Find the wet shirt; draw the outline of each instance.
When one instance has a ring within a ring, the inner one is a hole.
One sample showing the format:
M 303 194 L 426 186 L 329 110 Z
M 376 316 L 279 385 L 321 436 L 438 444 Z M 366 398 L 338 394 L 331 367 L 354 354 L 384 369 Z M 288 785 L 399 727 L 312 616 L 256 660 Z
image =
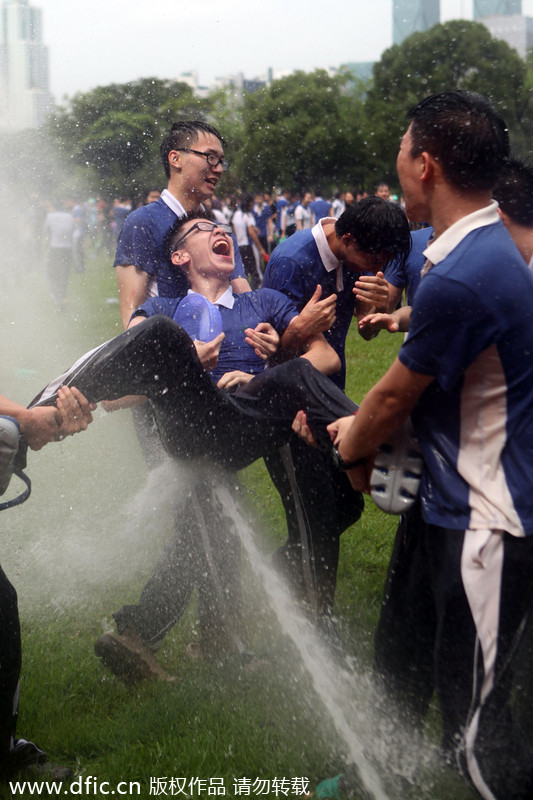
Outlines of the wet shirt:
M 268 233 L 268 220 L 273 216 L 273 209 L 271 205 L 265 203 L 264 205 L 260 206 L 256 203 L 253 208 L 253 213 L 256 226 L 258 229 L 258 235 L 261 237 L 267 237 Z
M 397 288 L 406 289 L 407 297 L 407 305 L 412 305 L 420 280 L 420 274 L 425 261 L 424 251 L 433 232 L 433 227 L 429 227 L 414 231 L 411 234 L 412 249 L 404 266 L 400 266 L 398 262 L 394 262 L 388 267 L 386 277 L 388 282 Z
M 533 279 L 497 214 L 496 208 L 492 206 L 467 216 L 444 232 L 425 252 L 434 265 L 422 278 L 412 308 L 410 334 L 399 352 L 400 361 L 412 371 L 435 377 L 420 399 L 412 417 L 427 465 L 420 490 L 424 519 L 438 526 L 459 529 L 502 529 L 516 536 L 533 535 L 533 494 L 530 483 L 533 472 Z
M 177 220 L 181 205 L 174 199 L 175 210 L 166 203 L 163 196 L 170 194 L 166 190 L 158 200 L 135 210 L 126 217 L 117 245 L 114 266 L 133 265 L 149 274 L 151 278 L 149 295 L 175 298 L 184 296 L 188 290 L 188 283 L 181 269 L 173 265 L 169 259 L 166 238 L 168 233 Z M 231 276 L 230 280 L 240 277 L 246 277 L 243 264 L 237 247 L 235 247 L 235 269 Z
M 354 314 L 355 300 L 352 290 L 358 274 L 338 262 L 330 251 L 332 262 L 330 271 L 326 268 L 313 232 L 319 227 L 320 222 L 313 228 L 297 232 L 275 248 L 270 258 L 264 277 L 263 286 L 275 289 L 289 297 L 300 311 L 314 294 L 318 283 L 322 286 L 322 298 L 337 293 L 336 316 L 335 324 L 323 335 L 341 359 L 341 370 L 330 377 L 340 388 L 344 390 L 346 369 L 345 358 L 345 343 L 348 330 Z M 337 292 L 337 269 L 341 270 L 342 276 L 343 290 Z
M 225 337 L 222 343 L 217 365 L 209 374 L 215 384 L 227 372 L 238 370 L 253 374 L 261 373 L 265 367 L 265 361 L 257 356 L 252 347 L 245 342 L 245 328 L 255 328 L 260 322 L 269 322 L 281 337 L 290 322 L 298 313 L 294 304 L 281 293 L 267 288 L 236 295 L 229 288 L 216 304 L 220 310 Z M 174 318 L 181 298 L 159 298 L 148 299 L 134 314 L 148 316 L 159 314 Z

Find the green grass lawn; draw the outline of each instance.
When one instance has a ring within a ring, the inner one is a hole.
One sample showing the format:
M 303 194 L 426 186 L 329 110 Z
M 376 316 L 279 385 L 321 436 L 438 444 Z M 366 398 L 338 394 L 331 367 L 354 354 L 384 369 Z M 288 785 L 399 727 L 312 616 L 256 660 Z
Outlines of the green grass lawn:
M 226 796 L 297 797 L 300 778 L 307 778 L 311 784 L 342 769 L 344 754 L 339 740 L 290 644 L 280 630 L 250 569 L 245 567 L 244 588 L 247 623 L 254 649 L 269 656 L 269 668 L 246 674 L 231 662 L 221 667 L 185 660 L 184 646 L 196 636 L 195 604 L 165 640 L 158 657 L 163 666 L 181 678 L 177 684 L 146 684 L 129 689 L 104 670 L 93 653 L 94 640 L 111 625 L 111 612 L 125 602 L 134 602 L 171 528 L 166 498 L 179 490 L 165 474 L 147 485 L 147 471 L 127 412 L 107 416 L 98 410 L 95 423 L 85 434 L 29 455 L 28 470 L 35 485 L 31 501 L 2 515 L 2 566 L 18 590 L 23 634 L 23 662 L 19 733 L 46 748 L 52 760 L 75 768 L 77 778 L 88 782 L 77 796 L 105 797 L 121 782 L 139 782 L 141 788 L 122 786 L 123 796 L 209 796 L 223 783 Z M 87 349 L 121 331 L 111 259 L 91 253 L 85 273 L 72 275 L 67 310 L 56 314 L 49 300 L 41 262 L 15 272 L 11 265 L 2 276 L 7 301 L 2 318 L 4 357 L 1 368 L 3 392 L 26 404 L 43 385 Z M 346 644 L 363 665 L 371 662 L 372 639 L 397 520 L 378 511 L 369 499 L 361 521 L 343 535 L 336 606 Z M 261 461 L 244 472 L 245 505 L 252 508 L 258 546 L 267 554 L 285 538 L 282 506 Z M 353 328 L 349 338 L 348 394 L 358 401 L 393 360 L 401 339 L 383 334 L 375 342 L 364 342 Z M 471 796 L 454 777 L 444 774 L 430 791 L 397 796 L 462 799 Z M 0 797 L 31 796 L 15 794 L 0 788 Z M 110 784 L 97 790 L 91 777 Z

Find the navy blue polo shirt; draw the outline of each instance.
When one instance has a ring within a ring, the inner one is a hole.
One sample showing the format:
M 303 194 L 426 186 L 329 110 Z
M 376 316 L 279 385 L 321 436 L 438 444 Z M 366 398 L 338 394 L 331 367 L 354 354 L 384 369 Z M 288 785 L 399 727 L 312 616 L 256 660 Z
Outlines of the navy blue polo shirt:
M 253 374 L 261 373 L 265 367 L 265 361 L 258 357 L 251 346 L 245 342 L 244 329 L 255 328 L 260 322 L 269 322 L 281 337 L 292 319 L 298 314 L 296 307 L 287 297 L 276 291 L 268 289 L 261 289 L 237 295 L 230 290 L 220 298 L 221 302 L 216 304 L 220 310 L 225 338 L 222 343 L 217 365 L 209 374 L 215 384 L 227 372 L 238 370 Z M 150 316 L 160 313 L 173 319 L 181 298 L 168 298 L 156 297 L 149 299 L 135 311 L 133 316 L 139 315 Z
M 345 355 L 345 342 L 355 309 L 355 297 L 352 290 L 359 273 L 348 269 L 342 264 L 343 292 L 336 292 L 336 270 L 328 272 L 324 266 L 311 228 L 294 234 L 275 248 L 270 258 L 264 277 L 263 286 L 278 290 L 291 299 L 299 312 L 311 298 L 319 283 L 322 287 L 322 298 L 337 293 L 336 320 L 333 326 L 324 333 L 325 338 L 337 353 L 341 361 L 341 370 L 329 377 L 344 391 L 346 370 Z

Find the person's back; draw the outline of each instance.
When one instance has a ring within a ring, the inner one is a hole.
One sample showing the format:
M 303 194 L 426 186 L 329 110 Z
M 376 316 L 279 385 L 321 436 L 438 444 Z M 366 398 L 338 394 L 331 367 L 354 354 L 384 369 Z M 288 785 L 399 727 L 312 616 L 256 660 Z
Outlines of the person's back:
M 314 216 L 315 221 L 317 221 L 323 217 L 326 217 L 330 215 L 332 204 L 320 196 L 317 196 L 310 204 L 310 208 Z
M 533 304 L 533 279 L 501 222 L 473 230 L 442 262 L 431 268 L 421 281 L 413 304 L 410 336 L 403 348 L 402 362 L 414 368 L 419 361 L 411 361 L 410 350 L 418 353 L 424 338 L 424 323 L 430 314 L 434 325 L 426 344 L 437 360 L 446 354 L 437 370 L 437 382 L 424 393 L 414 414 L 428 469 L 422 491 L 424 512 L 428 521 L 443 525 L 448 518 L 444 510 L 453 496 L 454 519 L 466 529 L 474 525 L 482 503 L 484 519 L 492 506 L 491 518 L 500 522 L 496 526 L 523 536 L 524 526 L 533 534 L 533 502 L 526 477 L 533 466 L 533 428 L 528 421 L 533 410 L 533 326 L 530 321 Z M 447 324 L 441 327 L 443 340 L 439 341 L 439 319 L 451 315 L 456 319 L 455 332 Z M 497 471 L 491 473 L 491 489 L 487 485 L 488 469 Z M 484 421 L 491 418 L 490 437 Z M 468 324 L 461 325 L 462 317 L 468 317 Z M 465 494 L 464 481 L 468 482 L 470 489 Z
M 415 222 L 427 221 L 435 230 L 435 240 L 424 249 L 427 260 L 413 304 L 409 332 L 394 363 L 363 401 L 356 417 L 329 427 L 340 440 L 341 457 L 352 460 L 366 457 L 410 416 L 426 463 L 420 490 L 422 517 L 407 521 L 394 546 L 375 647 L 377 671 L 415 719 L 421 720 L 437 688 L 443 727 L 442 747 L 452 755 L 485 800 L 530 799 L 533 782 L 533 733 L 521 725 L 520 709 L 531 706 L 531 684 L 516 680 L 514 669 L 517 659 L 531 657 L 528 624 L 533 606 L 533 505 L 529 481 L 533 450 L 533 278 L 500 219 L 492 191 L 509 156 L 508 128 L 486 98 L 459 89 L 427 97 L 408 112 L 409 125 L 401 142 L 396 164 L 408 216 Z M 364 477 L 353 471 L 351 481 L 355 488 Z

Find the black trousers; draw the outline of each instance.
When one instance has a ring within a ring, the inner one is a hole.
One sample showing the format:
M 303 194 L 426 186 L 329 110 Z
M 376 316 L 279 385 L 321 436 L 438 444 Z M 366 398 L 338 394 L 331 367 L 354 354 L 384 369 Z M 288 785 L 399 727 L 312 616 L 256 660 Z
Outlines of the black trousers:
M 376 638 L 376 669 L 393 697 L 410 716 L 410 721 L 421 721 L 435 688 L 439 699 L 443 722 L 443 747 L 455 756 L 459 766 L 484 798 L 529 800 L 533 795 L 533 683 L 530 676 L 533 653 L 533 537 L 519 538 L 503 532 L 499 589 L 483 588 L 485 568 L 479 570 L 478 601 L 490 595 L 496 597 L 499 619 L 495 627 L 495 655 L 493 683 L 488 693 L 482 695 L 485 667 L 482 649 L 483 627 L 475 621 L 465 582 L 465 543 L 468 532 L 428 525 L 416 506 L 401 522 L 392 556 Z
M 291 439 L 292 422 L 299 409 L 306 411 L 309 423 L 320 446 L 328 451 L 331 445 L 326 426 L 336 418 L 353 413 L 357 406 L 305 359 L 295 359 L 265 371 L 232 395 L 216 388 L 201 365 L 192 342 L 183 329 L 167 317 L 157 315 L 121 334 L 95 351 L 82 364 L 65 372 L 60 384 L 75 386 L 92 402 L 115 399 L 130 394 L 146 394 L 152 403 L 162 443 L 170 456 L 181 458 L 208 458 L 228 470 L 239 470 Z M 29 406 L 54 404 L 56 397 L 52 382 Z
M 21 642 L 17 598 L 16 592 L 0 566 L 0 635 L 1 639 L 0 654 L 0 778 L 9 771 L 9 755 L 13 742 L 15 734 L 17 710 L 18 688 L 21 665 Z
M 300 595 L 314 607 L 319 617 L 331 617 L 333 610 L 339 554 L 340 538 L 341 533 L 358 520 L 364 507 L 362 494 L 353 490 L 346 474 L 336 469 L 327 453 L 318 452 L 308 446 L 294 434 L 287 447 L 267 454 L 264 459 L 270 475 L 283 503 L 287 522 L 288 540 L 275 554 L 275 562 L 287 576 Z M 291 482 L 291 473 L 295 480 Z
M 91 400 L 110 399 L 134 392 L 149 395 L 161 437 L 169 455 L 184 458 L 206 456 L 232 472 L 261 457 L 276 453 L 281 445 L 295 438 L 290 426 L 297 411 L 305 408 L 319 438 L 328 450 L 331 444 L 324 426 L 339 416 L 352 413 L 356 406 L 335 386 L 302 358 L 266 371 L 233 396 L 218 390 L 200 365 L 193 344 L 182 329 L 166 317 L 153 317 L 114 339 L 62 377 L 62 383 L 77 386 Z M 200 612 L 202 632 L 223 628 L 221 617 L 227 616 L 227 609 L 237 620 L 240 607 L 238 584 L 238 549 L 230 522 L 221 511 L 217 521 L 211 512 L 216 503 L 208 480 L 202 480 L 194 495 L 202 498 L 202 507 L 208 509 L 208 527 L 217 534 L 210 537 L 228 603 L 223 609 L 211 580 L 191 498 L 176 524 L 176 533 L 158 561 L 137 605 L 125 606 L 114 615 L 119 631 L 132 627 L 151 645 L 160 640 L 183 614 L 195 584 L 199 587 Z M 328 609 L 332 606 L 338 556 L 338 530 L 352 523 L 338 520 L 358 517 L 363 504 L 360 494 L 349 491 L 346 476 L 333 469 L 329 458 L 299 441 L 300 459 L 297 465 L 306 507 L 313 522 L 313 564 L 316 568 L 319 604 Z M 34 403 L 53 402 L 55 393 L 44 390 Z M 343 508 L 344 491 L 351 492 L 350 504 Z M 289 487 L 282 495 L 285 501 Z
M 196 483 L 185 503 L 178 509 L 174 533 L 159 557 L 152 574 L 143 589 L 138 603 L 124 606 L 113 615 L 120 634 L 127 629 L 135 631 L 150 646 L 156 646 L 178 621 L 186 609 L 194 589 L 197 588 L 201 641 L 203 653 L 214 657 L 223 652 L 228 653 L 242 646 L 240 563 L 240 543 L 231 518 L 217 497 L 216 488 L 220 481 L 220 476 L 210 478 L 204 473 Z

